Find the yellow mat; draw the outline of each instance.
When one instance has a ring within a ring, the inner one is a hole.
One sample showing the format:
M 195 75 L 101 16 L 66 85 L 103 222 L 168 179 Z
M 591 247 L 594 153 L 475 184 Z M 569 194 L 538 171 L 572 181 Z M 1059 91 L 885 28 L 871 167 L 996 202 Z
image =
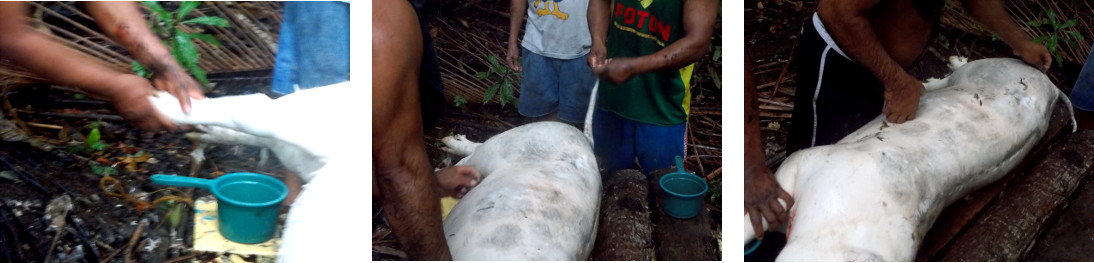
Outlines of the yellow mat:
M 195 210 L 193 238 L 194 245 L 193 250 L 201 252 L 211 252 L 223 254 L 221 258 L 231 259 L 240 258 L 236 257 L 227 256 L 227 254 L 245 255 L 255 255 L 259 257 L 276 258 L 277 254 L 277 250 L 281 244 L 280 234 L 282 231 L 284 215 L 282 215 L 282 221 L 275 232 L 275 236 L 266 242 L 258 244 L 243 244 L 230 241 L 225 238 L 219 233 L 217 217 L 217 204 L 215 200 L 206 200 L 205 198 L 195 201 Z M 225 260 L 225 262 L 235 262 L 235 260 Z

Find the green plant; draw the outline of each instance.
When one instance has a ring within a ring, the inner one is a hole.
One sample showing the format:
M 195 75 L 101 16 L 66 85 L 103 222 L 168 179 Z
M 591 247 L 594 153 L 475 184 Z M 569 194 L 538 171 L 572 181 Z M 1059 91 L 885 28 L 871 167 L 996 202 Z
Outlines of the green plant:
M 498 101 L 504 106 L 511 101 L 515 107 L 518 103 L 518 99 L 515 97 L 514 84 L 521 73 L 513 71 L 506 66 L 499 63 L 498 58 L 492 54 L 487 57 L 490 67 L 488 71 L 484 72 L 477 72 L 475 76 L 480 79 L 489 80 L 492 84 L 485 92 L 483 100 L 483 104 L 487 103 L 497 95 Z
M 710 196 L 709 198 L 711 202 L 716 204 L 720 204 L 722 184 L 721 183 L 721 178 L 719 178 L 709 181 Z
M 1058 66 L 1062 66 L 1062 55 L 1059 49 L 1060 40 L 1072 47 L 1078 46 L 1075 41 L 1063 35 L 1066 34 L 1079 40 L 1084 40 L 1083 36 L 1071 28 L 1075 27 L 1079 22 L 1075 19 L 1070 19 L 1061 23 L 1057 18 L 1055 12 L 1050 10 L 1047 15 L 1047 18 L 1037 19 L 1029 21 L 1030 26 L 1048 28 L 1050 33 L 1035 38 L 1034 41 L 1043 44 L 1053 56 L 1056 61 Z
M 454 102 L 455 107 L 461 107 L 467 103 L 466 99 L 459 95 L 456 95 L 453 102 Z
M 90 167 L 91 167 L 93 173 L 102 176 L 110 176 L 117 175 L 118 173 L 116 168 L 109 166 L 103 166 L 97 165 L 93 163 Z
M 181 20 L 201 3 L 197 1 L 183 1 L 179 7 L 174 13 L 166 11 L 158 2 L 150 1 L 141 1 L 153 11 L 152 31 L 157 34 L 171 51 L 172 55 L 182 68 L 191 74 L 207 87 L 211 86 L 206 77 L 206 73 L 198 64 L 199 54 L 192 40 L 198 39 L 215 46 L 223 45 L 210 34 L 202 33 L 186 33 L 181 28 L 181 24 L 196 24 L 221 27 L 229 27 L 228 20 L 215 16 L 203 16 L 187 20 Z M 152 73 L 137 61 L 132 61 L 132 70 L 142 77 L 150 77 Z

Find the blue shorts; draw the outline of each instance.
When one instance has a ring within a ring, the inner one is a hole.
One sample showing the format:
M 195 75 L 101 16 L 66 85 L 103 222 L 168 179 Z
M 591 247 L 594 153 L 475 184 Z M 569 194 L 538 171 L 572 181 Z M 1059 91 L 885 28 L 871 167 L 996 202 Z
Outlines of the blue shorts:
M 296 88 L 305 89 L 329 85 L 347 81 L 349 77 L 349 4 L 341 2 L 285 2 L 282 21 L 279 32 L 278 47 L 273 73 L 271 91 L 280 94 L 289 94 L 294 92 Z
M 686 122 L 672 126 L 662 126 L 643 123 L 624 118 L 613 112 L 596 109 L 594 114 L 593 121 L 594 152 L 601 160 L 601 168 L 605 169 L 609 175 L 624 169 L 633 169 L 636 157 L 641 168 L 648 178 L 650 172 L 673 166 L 675 156 L 685 157 Z
M 518 112 L 525 117 L 538 117 L 546 115 L 558 110 L 560 120 L 576 123 L 584 123 L 592 87 L 595 83 L 596 79 L 586 61 L 587 55 L 568 60 L 545 57 L 530 51 L 522 47 L 522 61 L 523 73 L 520 90 L 520 100 L 518 106 Z
M 1086 111 L 1094 111 L 1094 48 L 1092 48 L 1081 70 L 1070 94 L 1070 100 L 1075 108 Z

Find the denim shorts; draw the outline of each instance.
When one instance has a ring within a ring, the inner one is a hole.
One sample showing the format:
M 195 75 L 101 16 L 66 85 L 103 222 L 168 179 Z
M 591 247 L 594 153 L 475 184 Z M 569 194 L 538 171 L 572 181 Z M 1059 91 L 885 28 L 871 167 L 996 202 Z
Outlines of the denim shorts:
M 621 169 L 634 169 L 636 158 L 640 167 L 647 176 L 653 171 L 673 166 L 675 156 L 685 157 L 686 122 L 671 126 L 663 126 L 639 122 L 622 117 L 615 113 L 599 109 L 595 109 L 593 124 L 594 151 L 601 161 L 600 168 L 605 169 L 610 176 Z
M 592 87 L 595 83 L 596 79 L 586 61 L 588 54 L 572 59 L 558 59 L 541 56 L 522 47 L 522 61 L 523 73 L 520 90 L 520 100 L 518 106 L 518 112 L 525 117 L 538 117 L 546 115 L 558 110 L 560 120 L 576 123 L 584 123 Z
M 1086 111 L 1094 111 L 1094 48 L 1092 48 L 1081 70 L 1070 94 L 1070 100 L 1075 108 Z

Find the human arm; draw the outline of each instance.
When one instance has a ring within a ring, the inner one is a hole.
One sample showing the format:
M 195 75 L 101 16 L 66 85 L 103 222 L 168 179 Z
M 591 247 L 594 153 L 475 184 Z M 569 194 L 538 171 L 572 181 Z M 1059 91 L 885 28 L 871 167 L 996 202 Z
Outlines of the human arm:
M 707 50 L 713 31 L 714 22 L 717 17 L 718 2 L 712 0 L 689 0 L 684 3 L 683 25 L 685 36 L 655 53 L 644 56 L 628 58 L 622 57 L 613 58 L 600 65 L 593 64 L 593 72 L 601 78 L 616 83 L 621 83 L 634 76 L 655 71 L 680 68 L 699 60 Z M 607 21 L 605 19 L 603 27 L 606 36 Z M 597 44 L 594 33 L 594 48 Z
M 77 87 L 94 96 L 106 99 L 112 103 L 120 115 L 132 123 L 146 130 L 156 130 L 161 128 L 176 129 L 176 125 L 153 109 L 147 98 L 153 91 L 151 84 L 146 80 L 135 75 L 118 71 L 84 54 L 75 51 L 30 28 L 24 23 L 28 7 L 25 2 L 0 2 L 0 56 L 9 58 L 17 64 L 57 84 Z
M 924 90 L 923 84 L 910 75 L 891 57 L 881 44 L 865 14 L 870 9 L 878 4 L 881 0 L 849 0 L 843 1 L 827 0 L 820 2 L 817 11 L 824 22 L 829 33 L 833 36 L 840 47 L 845 53 L 870 71 L 880 82 L 884 88 L 883 94 L 885 105 L 882 112 L 890 123 L 901 123 L 914 119 L 919 105 L 919 100 Z
M 158 37 L 152 33 L 149 27 L 145 22 L 135 2 L 107 2 L 95 1 L 83 3 L 89 14 L 97 19 L 97 23 L 103 31 L 133 55 L 135 59 L 152 72 L 153 83 L 156 88 L 167 91 L 179 99 L 183 112 L 188 113 L 191 107 L 190 98 L 203 99 L 202 87 L 176 62 L 168 49 L 163 45 Z
M 506 61 L 511 69 L 517 72 L 523 71 L 519 60 L 520 56 L 519 35 L 522 21 L 527 10 L 527 0 L 511 0 L 510 17 L 510 27 L 508 43 L 508 49 L 506 57 Z
M 1012 48 L 1013 54 L 1019 56 L 1026 62 L 1040 69 L 1045 70 L 1049 68 L 1051 64 L 1052 56 L 1044 46 L 1033 41 L 1026 35 L 1021 30 L 1018 25 L 1014 22 L 1006 12 L 1000 0 L 965 0 L 970 16 L 981 24 L 990 31 L 998 35 L 1006 44 Z
M 587 10 L 587 18 L 591 36 L 591 47 L 587 62 L 589 66 L 599 66 L 603 64 L 606 58 L 606 41 L 608 30 L 608 26 L 610 22 L 610 5 L 613 0 L 590 0 Z
M 786 191 L 781 188 L 770 170 L 765 164 L 759 122 L 758 96 L 752 71 L 752 62 L 746 51 L 745 60 L 745 130 L 745 155 L 744 192 L 745 210 L 749 215 L 757 238 L 762 239 L 764 231 L 761 221 L 763 217 L 767 219 L 769 227 L 773 228 L 782 224 L 787 217 L 787 209 L 793 206 L 794 200 Z M 779 198 L 783 199 L 787 204 L 785 208 L 778 203 Z

